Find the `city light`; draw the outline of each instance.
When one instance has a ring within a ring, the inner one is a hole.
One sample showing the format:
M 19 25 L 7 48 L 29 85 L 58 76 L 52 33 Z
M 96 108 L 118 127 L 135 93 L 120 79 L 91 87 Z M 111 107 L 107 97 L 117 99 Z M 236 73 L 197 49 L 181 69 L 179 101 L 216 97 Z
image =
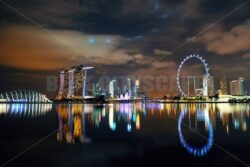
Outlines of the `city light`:
M 229 1 L 188 0 L 184 1 L 150 0 L 75 0 L 40 0 L 36 1 L 0 0 L 0 77 L 0 127 L 1 132 L 0 143 L 1 152 L 0 166 L 33 166 L 37 167 L 52 166 L 74 166 L 95 167 L 172 166 L 212 167 L 249 166 L 250 144 L 250 29 L 249 0 Z

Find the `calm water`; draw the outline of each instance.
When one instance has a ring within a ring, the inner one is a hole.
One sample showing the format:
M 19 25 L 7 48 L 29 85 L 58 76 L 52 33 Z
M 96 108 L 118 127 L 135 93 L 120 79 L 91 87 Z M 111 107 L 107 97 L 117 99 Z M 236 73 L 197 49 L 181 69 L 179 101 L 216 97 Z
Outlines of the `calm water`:
M 13 161 L 7 164 L 7 166 L 113 166 L 154 166 L 163 164 L 165 166 L 174 166 L 188 165 L 197 166 L 244 166 L 250 163 L 250 104 L 182 104 L 132 103 L 130 104 L 107 104 L 103 106 L 88 104 L 60 104 L 56 105 L 48 104 L 0 104 L 0 143 L 1 153 L 0 164 L 3 164 L 14 157 Z M 20 157 L 15 156 L 21 153 Z

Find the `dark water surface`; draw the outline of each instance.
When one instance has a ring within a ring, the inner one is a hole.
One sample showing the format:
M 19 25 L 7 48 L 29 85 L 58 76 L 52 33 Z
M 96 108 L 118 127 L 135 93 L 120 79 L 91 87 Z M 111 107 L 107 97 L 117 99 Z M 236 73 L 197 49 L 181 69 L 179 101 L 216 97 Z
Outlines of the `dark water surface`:
M 181 166 L 185 165 L 192 166 L 247 166 L 250 162 L 250 104 L 187 104 L 127 103 L 125 104 L 107 104 L 103 106 L 99 105 L 84 104 L 0 104 L 0 165 L 13 166 L 114 166 Z

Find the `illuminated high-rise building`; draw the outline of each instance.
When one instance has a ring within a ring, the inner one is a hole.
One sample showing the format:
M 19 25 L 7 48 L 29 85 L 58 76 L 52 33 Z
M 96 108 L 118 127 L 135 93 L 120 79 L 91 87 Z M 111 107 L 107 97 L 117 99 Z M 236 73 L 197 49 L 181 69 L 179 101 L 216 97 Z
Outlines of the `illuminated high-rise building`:
M 114 98 L 115 97 L 114 92 L 114 88 L 115 80 L 111 80 L 109 83 L 109 93 L 111 98 Z
M 87 71 L 94 68 L 94 67 L 82 65 L 81 68 L 82 72 L 84 73 L 84 77 L 81 79 L 83 79 L 82 86 L 82 97 L 84 100 L 86 93 L 86 87 L 87 75 Z
M 134 89 L 135 93 L 135 97 L 139 96 L 138 95 L 138 93 L 140 86 L 140 80 L 136 79 L 138 80 L 135 80 L 135 91 Z
M 203 95 L 206 96 L 213 96 L 215 95 L 214 86 L 214 80 L 213 76 L 209 76 L 208 79 L 205 74 L 203 77 L 203 86 L 204 90 Z M 205 84 L 206 82 L 207 79 L 207 85 Z
M 69 69 L 63 70 L 60 73 L 59 90 L 56 98 L 57 100 L 68 99 L 83 99 L 85 98 L 86 88 L 87 70 L 91 69 L 94 67 L 81 66 L 77 66 L 79 67 L 74 67 Z
M 96 96 L 101 95 L 100 86 L 100 82 L 94 82 L 93 84 L 92 82 L 93 95 Z
M 244 83 L 244 78 L 240 77 L 238 80 L 234 80 L 230 82 L 230 94 L 233 95 L 244 95 L 244 86 L 243 81 Z
M 67 98 L 69 99 L 74 97 L 75 91 L 74 93 L 75 89 L 75 70 L 77 69 L 73 68 L 68 71 L 69 75 L 68 84 L 69 85 L 68 90 Z
M 208 79 L 208 95 L 210 96 L 214 96 L 215 95 L 214 86 L 214 80 L 213 76 L 209 76 Z
M 221 94 L 223 95 L 227 95 L 228 94 L 227 89 L 227 82 L 226 77 L 223 77 L 220 81 L 220 86 Z
M 67 98 L 69 85 L 69 74 L 68 70 L 66 70 L 64 71 L 64 75 L 63 90 L 63 94 L 62 99 Z
M 85 74 L 83 70 L 82 72 L 82 69 L 80 67 L 76 67 L 75 76 L 74 86 L 75 96 L 77 98 L 82 98 L 83 86 L 84 79 L 85 77 L 84 78 Z
M 123 85 L 122 92 L 122 93 L 126 93 L 127 91 L 127 85 Z
M 63 93 L 64 87 L 64 78 L 65 72 L 63 69 L 61 72 L 60 70 L 59 79 L 59 90 L 56 98 L 57 100 L 61 100 L 63 97 L 63 95 L 64 91 Z
M 129 77 L 127 80 L 128 93 L 131 94 L 132 93 L 131 88 L 131 79 Z
M 195 96 L 196 94 L 196 81 L 195 83 L 196 77 L 194 76 L 187 76 L 188 82 L 187 80 L 188 86 L 187 95 L 190 96 Z

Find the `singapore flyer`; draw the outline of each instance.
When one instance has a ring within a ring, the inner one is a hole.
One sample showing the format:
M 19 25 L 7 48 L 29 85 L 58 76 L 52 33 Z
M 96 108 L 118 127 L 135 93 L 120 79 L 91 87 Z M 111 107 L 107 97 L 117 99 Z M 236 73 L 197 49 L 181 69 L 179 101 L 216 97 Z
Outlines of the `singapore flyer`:
M 208 124 L 209 135 L 207 141 L 207 142 L 204 146 L 200 147 L 196 147 L 192 146 L 186 142 L 182 133 L 181 127 L 182 123 L 182 121 L 187 113 L 187 112 L 186 108 L 180 115 L 178 121 L 178 130 L 180 141 L 183 147 L 191 154 L 198 157 L 206 155 L 210 150 L 213 144 L 213 130 L 212 125 L 209 119 L 205 117 L 205 120 Z
M 198 96 L 202 96 L 203 92 L 206 91 L 208 83 L 208 79 L 210 74 L 209 73 L 208 63 L 207 65 L 206 60 L 202 57 L 198 55 L 194 54 L 192 55 L 190 55 L 185 58 L 181 63 L 178 68 L 177 75 L 177 86 L 182 96 L 183 96 L 187 97 L 188 95 L 184 92 L 182 88 L 181 89 L 180 76 L 181 70 L 184 64 L 189 60 L 193 58 L 195 58 L 201 61 L 204 67 L 205 71 L 205 81 L 203 85 L 203 87 L 200 92 L 195 95 Z

